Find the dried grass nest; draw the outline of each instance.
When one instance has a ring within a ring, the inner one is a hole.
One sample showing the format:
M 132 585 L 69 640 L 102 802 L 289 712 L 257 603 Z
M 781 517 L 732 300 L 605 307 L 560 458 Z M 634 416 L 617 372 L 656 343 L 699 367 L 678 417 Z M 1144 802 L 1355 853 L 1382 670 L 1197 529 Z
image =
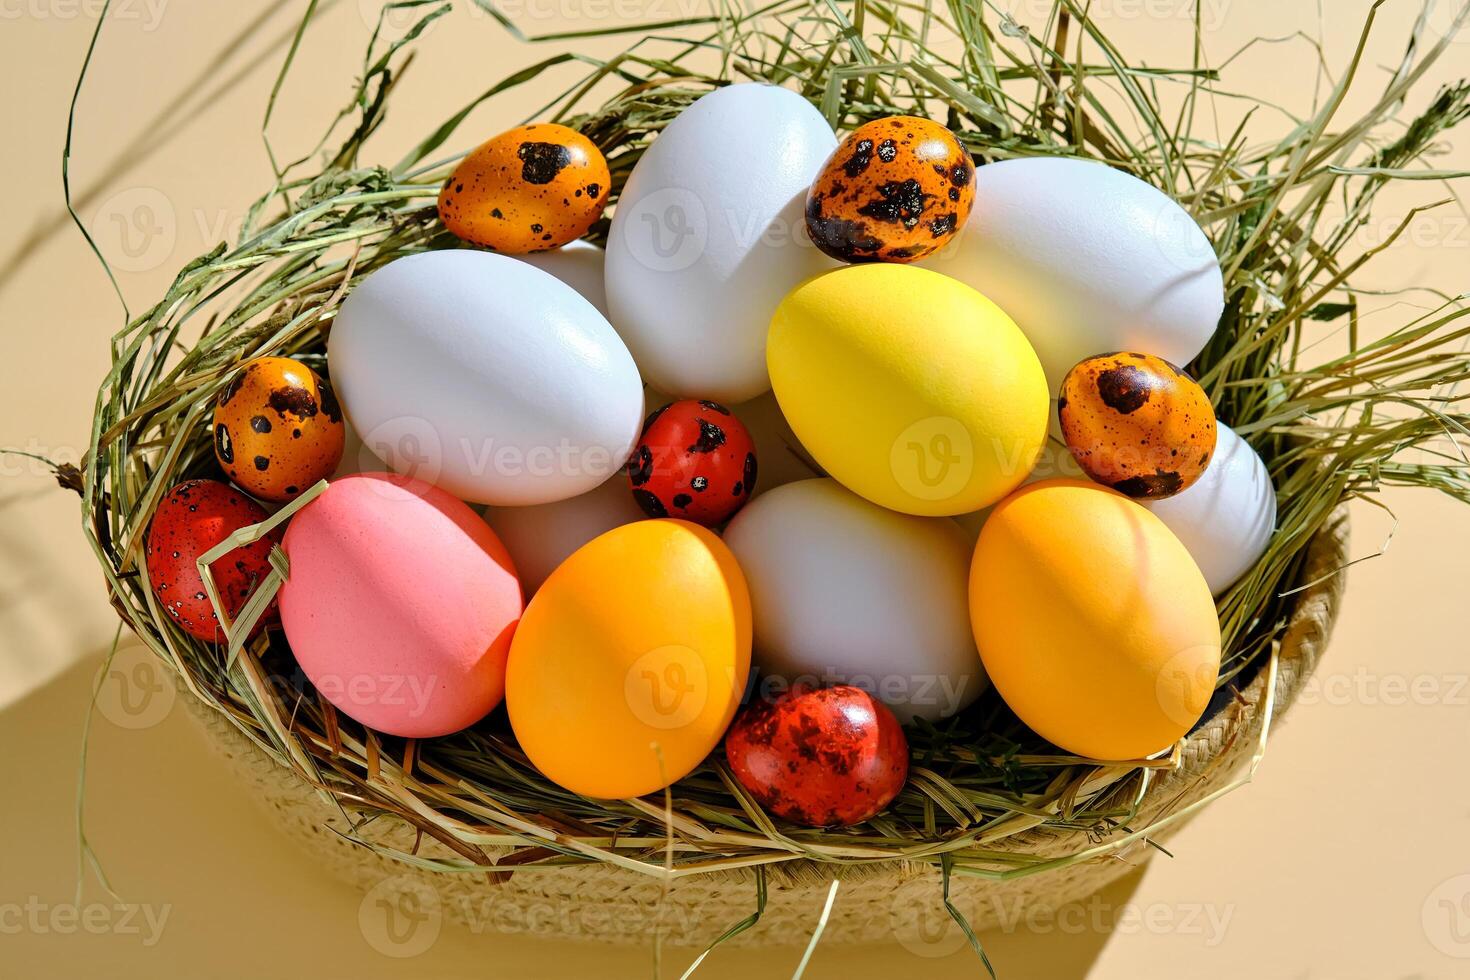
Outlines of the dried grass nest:
M 1023 25 L 985 4 L 779 0 L 752 13 L 717 4 L 708 15 L 628 32 L 642 38 L 611 60 L 561 53 L 508 76 L 458 111 L 391 166 L 369 149 L 415 40 L 449 5 L 403 0 L 383 12 L 414 11 L 416 26 L 390 41 L 375 32 L 350 101 L 309 156 L 276 168 L 277 180 L 250 210 L 240 235 L 187 264 L 160 301 L 116 333 L 84 465 L 59 476 L 81 495 L 84 524 L 119 615 L 164 661 L 205 712 L 332 803 L 339 836 L 416 873 L 482 882 L 596 866 L 662 882 L 721 873 L 740 881 L 752 925 L 773 887 L 865 866 L 931 870 L 948 894 L 952 883 L 1063 879 L 1088 862 L 1149 840 L 1240 780 L 1234 771 L 1260 760 L 1284 663 L 1299 684 L 1325 636 L 1346 562 L 1337 513 L 1393 484 L 1434 488 L 1470 503 L 1463 437 L 1468 419 L 1456 387 L 1470 372 L 1463 307 L 1455 297 L 1420 289 L 1409 322 L 1368 330 L 1354 281 L 1421 209 L 1398 215 L 1395 231 L 1369 249 L 1355 248 L 1381 190 L 1395 180 L 1443 182 L 1460 176 L 1427 165 L 1444 133 L 1470 115 L 1470 85 L 1421 94 L 1415 84 L 1450 43 L 1421 20 L 1398 66 L 1362 118 L 1338 118 L 1344 93 L 1359 81 L 1363 45 L 1303 117 L 1231 90 L 1195 43 L 1182 69 L 1132 66 L 1076 0 L 1058 0 L 1044 21 Z M 159 609 L 140 559 L 145 528 L 162 493 L 183 478 L 218 475 L 207 429 L 212 398 L 239 362 L 259 355 L 295 356 L 326 374 L 323 333 L 347 289 L 386 262 L 418 250 L 459 247 L 437 221 L 434 196 L 458 157 L 432 159 L 477 105 L 562 70 L 586 73 L 554 100 L 523 97 L 528 118 L 561 121 L 586 133 L 608 156 L 616 195 L 643 150 L 686 105 L 718 85 L 749 78 L 798 89 L 840 130 L 899 111 L 944 120 L 982 162 L 1028 155 L 1071 155 L 1103 160 L 1164 189 L 1206 229 L 1224 269 L 1228 303 L 1217 334 L 1191 367 L 1224 418 L 1262 455 L 1278 490 L 1280 525 L 1266 556 L 1218 602 L 1226 650 L 1216 700 L 1199 732 L 1166 759 L 1107 766 L 1064 755 L 1026 730 L 992 692 L 962 716 L 912 730 L 912 777 L 893 807 L 864 826 L 807 831 L 771 820 L 731 778 L 718 754 L 662 796 L 617 802 L 586 800 L 545 781 L 521 755 L 500 712 L 459 735 L 418 743 L 380 736 L 335 713 L 302 678 L 278 630 L 256 638 L 234 656 L 182 634 Z M 1265 110 L 1251 126 L 1219 131 L 1213 104 L 1242 98 Z M 413 829 L 412 844 L 394 846 L 374 830 L 393 820 Z M 281 72 L 311 40 L 312 3 Z M 1280 138 L 1254 141 L 1266 117 L 1288 119 Z

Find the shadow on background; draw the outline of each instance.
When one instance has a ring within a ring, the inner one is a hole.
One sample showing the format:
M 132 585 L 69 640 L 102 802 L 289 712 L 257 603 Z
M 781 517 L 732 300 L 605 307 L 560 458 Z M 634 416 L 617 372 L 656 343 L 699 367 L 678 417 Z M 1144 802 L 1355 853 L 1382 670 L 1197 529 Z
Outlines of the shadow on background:
M 88 762 L 85 824 L 89 840 L 118 897 L 112 897 L 90 876 L 77 908 L 75 889 L 80 858 L 75 830 L 82 733 L 92 686 L 108 650 L 100 648 L 0 714 L 0 744 L 25 748 L 27 784 L 8 793 L 4 884 L 0 886 L 0 904 L 19 905 L 22 930 L 6 937 L 6 962 L 19 975 L 143 977 L 276 975 L 289 962 L 318 963 L 330 955 L 335 975 L 355 977 L 647 977 L 652 973 L 652 950 L 553 941 L 443 923 L 423 949 L 382 951 L 369 922 L 370 899 L 331 877 L 271 826 L 205 741 L 150 653 L 127 636 L 100 684 Z M 960 936 L 937 934 L 901 945 L 820 946 L 808 969 L 808 979 L 923 975 L 936 978 L 984 976 L 984 969 Z M 1052 923 L 989 933 L 981 938 L 1002 978 L 1084 978 L 1110 935 L 1086 925 Z M 801 956 L 798 948 L 717 949 L 695 975 L 703 979 L 789 976 Z M 662 976 L 678 978 L 697 951 L 665 949 Z M 1098 898 L 1110 908 L 1126 904 L 1140 877 L 1136 873 Z

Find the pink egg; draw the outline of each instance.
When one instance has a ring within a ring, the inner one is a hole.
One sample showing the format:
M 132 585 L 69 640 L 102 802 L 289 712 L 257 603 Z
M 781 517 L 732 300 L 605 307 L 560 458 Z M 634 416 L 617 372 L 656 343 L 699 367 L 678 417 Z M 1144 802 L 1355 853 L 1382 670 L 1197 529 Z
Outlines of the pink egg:
M 509 643 L 523 609 L 522 592 L 510 558 L 497 536 L 470 507 L 438 488 L 398 475 L 367 472 L 338 479 L 290 520 L 282 546 L 290 560 L 290 577 L 278 593 L 282 624 L 300 667 L 322 695 L 344 713 L 376 731 L 407 737 L 436 737 L 464 729 L 489 713 L 502 700 Z

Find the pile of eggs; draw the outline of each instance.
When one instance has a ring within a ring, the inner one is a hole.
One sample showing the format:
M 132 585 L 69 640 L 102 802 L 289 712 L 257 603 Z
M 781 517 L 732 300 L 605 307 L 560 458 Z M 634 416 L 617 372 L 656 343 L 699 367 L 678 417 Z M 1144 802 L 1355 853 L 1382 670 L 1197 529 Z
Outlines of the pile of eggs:
M 977 167 L 961 139 L 934 121 L 901 115 L 869 122 L 839 140 L 808 101 L 780 87 L 736 83 L 698 99 L 647 148 L 620 193 L 604 251 L 583 241 L 609 201 L 609 166 L 593 142 L 559 124 L 529 124 L 498 136 L 463 158 L 438 197 L 442 224 L 465 244 L 381 263 L 349 292 L 331 322 L 325 364 L 265 356 L 238 367 L 217 395 L 211 436 L 225 481 L 189 480 L 160 501 L 147 535 L 147 572 L 160 609 L 186 634 L 215 643 L 274 564 L 290 573 L 257 629 L 282 629 L 302 672 L 335 708 L 380 733 L 426 739 L 475 725 L 502 702 L 524 756 L 553 783 L 591 798 L 624 798 L 655 792 L 691 772 L 722 744 L 733 777 L 769 812 L 800 825 L 847 826 L 879 814 L 905 785 L 909 755 L 904 726 L 944 724 L 992 686 L 1023 722 L 1067 753 L 1096 760 L 1132 760 L 1166 751 L 1197 723 L 1214 689 L 1222 651 L 1214 600 L 1263 554 L 1275 526 L 1275 496 L 1264 464 L 1183 369 L 1211 337 L 1224 306 L 1221 273 L 1204 233 L 1172 199 L 1124 172 L 1081 159 L 1019 158 Z M 197 558 L 281 504 L 295 508 L 283 528 L 213 564 L 218 603 L 207 600 Z M 304 505 L 291 502 L 324 479 L 330 484 Z

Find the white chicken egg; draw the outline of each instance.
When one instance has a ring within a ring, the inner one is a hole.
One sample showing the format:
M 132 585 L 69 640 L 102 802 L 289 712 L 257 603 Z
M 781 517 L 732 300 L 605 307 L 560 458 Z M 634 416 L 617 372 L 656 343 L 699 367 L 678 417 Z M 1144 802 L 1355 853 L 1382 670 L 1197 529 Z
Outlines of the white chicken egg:
M 775 307 L 797 282 L 834 265 L 806 237 L 804 211 L 807 190 L 837 142 L 826 120 L 807 100 L 792 91 L 761 83 L 729 85 L 702 97 L 676 117 L 644 153 L 629 176 L 612 220 L 606 256 L 607 297 L 612 319 L 650 383 L 683 398 L 705 398 L 732 405 L 753 398 L 770 388 L 765 356 L 765 339 Z
M 923 264 L 965 282 L 995 302 L 1020 325 L 1041 359 L 1054 398 L 1068 370 L 1087 357 L 1115 351 L 1139 351 L 1184 366 L 1198 354 L 1215 330 L 1225 303 L 1222 274 L 1212 246 L 1192 217 L 1171 198 L 1142 180 L 1101 163 L 1068 158 L 1022 158 L 977 167 L 974 208 L 956 243 Z
M 1276 523 L 1276 494 L 1265 464 L 1249 444 L 1223 423 L 1218 423 L 1215 454 L 1196 483 L 1169 499 L 1140 501 L 1176 534 L 1199 566 L 1215 596 L 1222 594 L 1259 560 L 1267 548 Z
M 723 536 L 745 574 L 751 597 L 756 661 L 765 673 L 792 682 L 844 683 L 861 687 L 889 705 L 903 722 L 947 717 L 974 702 L 987 685 L 970 626 L 967 594 L 971 545 L 951 519 L 918 517 L 885 510 L 825 478 L 788 483 L 754 498 L 731 522 Z
M 593 490 L 571 498 L 544 504 L 519 507 L 487 507 L 484 517 L 509 551 L 525 595 L 528 600 L 557 566 L 580 547 L 606 531 L 646 517 L 633 498 L 625 475 L 619 472 Z
M 364 444 L 395 470 L 428 481 L 467 501 L 500 505 L 540 504 L 579 495 L 602 484 L 625 463 L 639 433 L 643 406 L 642 383 L 631 355 L 605 318 L 587 300 L 554 276 L 517 259 L 471 249 L 425 252 L 397 259 L 368 276 L 345 298 L 327 342 L 333 382 L 346 415 Z
M 606 318 L 608 313 L 604 280 L 604 250 L 591 242 L 578 240 L 556 249 L 515 256 L 519 260 L 549 273 L 569 286 L 586 299 Z
M 733 410 L 745 425 L 755 445 L 759 469 L 754 491 L 756 495 L 789 483 L 821 476 L 821 472 L 791 430 L 773 394 L 769 392 L 757 398 L 734 407 Z

